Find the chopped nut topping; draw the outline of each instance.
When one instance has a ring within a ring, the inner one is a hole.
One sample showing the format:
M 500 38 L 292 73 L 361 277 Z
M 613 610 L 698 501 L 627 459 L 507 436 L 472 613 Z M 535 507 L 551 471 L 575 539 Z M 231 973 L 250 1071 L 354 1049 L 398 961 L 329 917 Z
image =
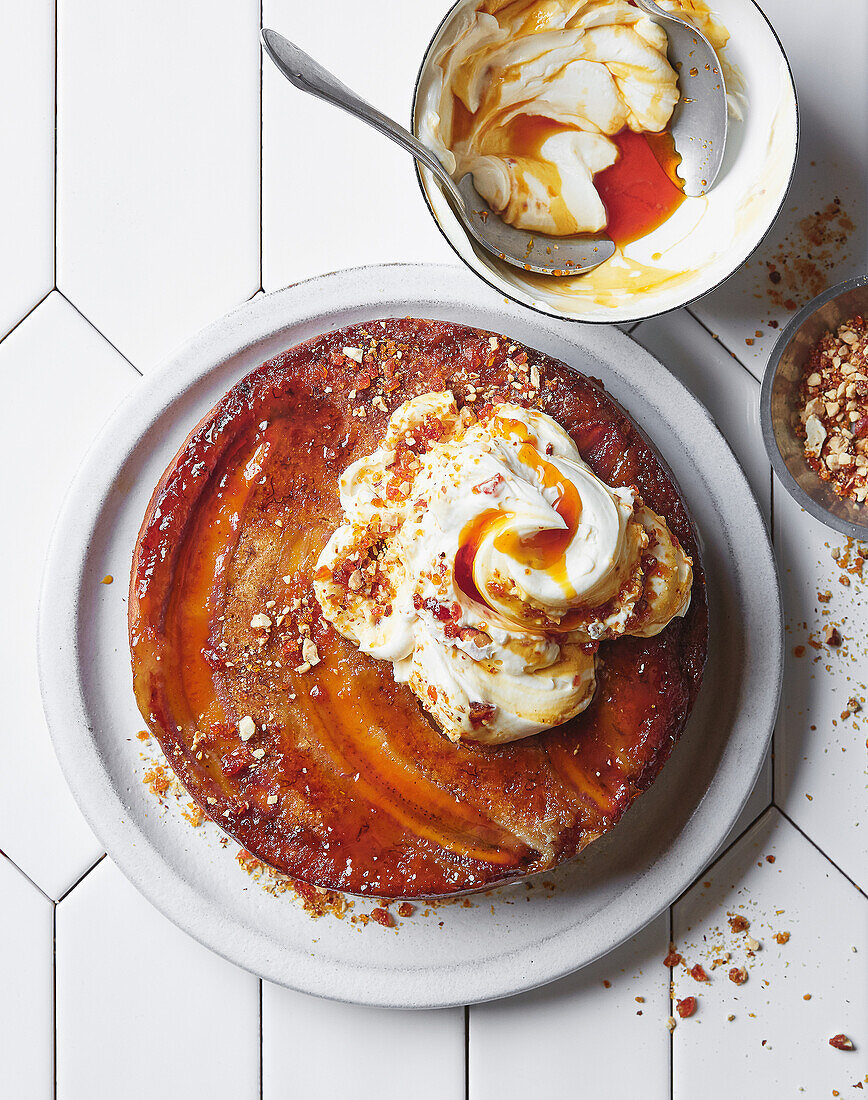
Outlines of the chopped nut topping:
M 828 333 L 814 346 L 801 387 L 800 433 L 803 438 L 806 459 L 822 480 L 828 481 L 837 495 L 863 503 L 868 495 L 868 326 L 860 315 L 838 328 L 836 334 Z
M 839 1050 L 850 1051 L 854 1049 L 854 1044 L 845 1034 L 838 1034 L 829 1039 L 829 1045 L 830 1045 Z
M 696 1010 L 697 1002 L 694 996 L 689 996 L 676 1002 L 676 1010 L 681 1018 L 686 1018 L 692 1016 Z
M 253 718 L 248 715 L 241 718 L 238 724 L 238 730 L 241 740 L 245 742 L 251 739 L 256 731 L 256 727 Z

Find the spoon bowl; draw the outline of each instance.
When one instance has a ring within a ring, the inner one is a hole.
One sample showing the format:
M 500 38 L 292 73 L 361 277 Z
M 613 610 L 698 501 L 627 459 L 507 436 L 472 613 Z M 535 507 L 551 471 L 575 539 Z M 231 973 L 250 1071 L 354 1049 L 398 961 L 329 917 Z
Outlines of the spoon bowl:
M 615 250 L 615 245 L 605 233 L 572 237 L 553 237 L 521 230 L 503 221 L 476 190 L 471 173 L 466 173 L 456 186 L 463 199 L 462 209 L 464 223 L 476 240 L 497 257 L 525 270 L 557 276 L 570 276 L 591 270 L 611 257 Z
M 726 142 L 728 114 L 727 93 L 720 60 L 707 38 L 689 22 L 663 9 L 653 0 L 634 0 L 637 7 L 662 24 L 668 38 L 668 60 L 678 73 L 679 100 L 675 107 L 669 126 L 675 148 L 681 159 L 677 171 L 684 184 L 684 193 L 688 196 L 701 196 L 711 188 L 722 164 Z

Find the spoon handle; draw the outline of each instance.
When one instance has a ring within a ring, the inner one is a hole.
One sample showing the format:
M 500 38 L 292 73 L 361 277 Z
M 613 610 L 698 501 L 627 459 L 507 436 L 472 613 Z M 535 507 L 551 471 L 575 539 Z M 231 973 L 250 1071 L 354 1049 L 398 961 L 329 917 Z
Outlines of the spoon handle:
M 262 41 L 267 53 L 280 71 L 295 87 L 340 108 L 365 122 L 406 150 L 438 177 L 457 203 L 461 205 L 462 199 L 451 177 L 434 154 L 407 130 L 358 96 L 297 46 L 275 31 L 265 28 L 262 32 Z

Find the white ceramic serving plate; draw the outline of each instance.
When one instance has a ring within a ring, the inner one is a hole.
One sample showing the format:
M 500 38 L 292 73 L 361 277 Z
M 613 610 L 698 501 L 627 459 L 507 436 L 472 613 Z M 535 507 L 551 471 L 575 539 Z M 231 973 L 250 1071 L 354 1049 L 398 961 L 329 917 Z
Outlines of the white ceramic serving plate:
M 798 114 L 795 88 L 788 61 L 773 29 L 755 0 L 711 0 L 715 19 L 731 33 L 725 56 L 743 77 L 742 122 L 731 118 L 725 156 L 717 181 L 705 197 L 688 198 L 663 225 L 584 277 L 565 278 L 545 276 L 528 279 L 520 270 L 497 260 L 471 242 L 428 170 L 416 167 L 423 194 L 439 228 L 460 258 L 489 284 L 519 302 L 551 316 L 588 322 L 615 323 L 642 319 L 676 309 L 709 292 L 736 271 L 759 244 L 780 212 L 794 171 L 798 147 Z M 413 111 L 414 131 L 425 139 L 423 120 L 435 111 L 439 93 L 439 71 L 432 61 L 456 20 L 480 0 L 459 0 L 440 25 L 423 59 L 417 83 Z
M 145 381 L 107 426 L 81 467 L 59 518 L 46 568 L 40 613 L 40 667 L 45 708 L 57 752 L 70 786 L 91 826 L 125 875 L 169 918 L 218 953 L 270 980 L 322 996 L 381 1006 L 426 1007 L 468 1003 L 506 995 L 558 978 L 600 956 L 643 927 L 700 874 L 733 825 L 756 779 L 776 715 L 782 660 L 781 612 L 775 566 L 765 527 L 740 467 L 705 410 L 663 366 L 619 331 L 558 324 L 505 301 L 461 268 L 432 265 L 388 265 L 337 272 L 252 301 L 202 331 Z M 655 442 L 677 477 L 700 532 L 711 607 L 710 656 L 702 692 L 686 732 L 660 777 L 614 831 L 569 865 L 543 877 L 558 884 L 554 891 L 517 884 L 423 916 L 424 905 L 395 932 L 373 924 L 365 928 L 328 916 L 312 921 L 289 894 L 274 897 L 254 883 L 234 859 L 235 844 L 222 847 L 216 825 L 192 829 L 174 804 L 162 810 L 144 784 L 140 719 L 132 691 L 126 620 L 126 589 L 135 539 L 153 487 L 191 428 L 228 389 L 263 359 L 322 332 L 376 317 L 409 315 L 453 320 L 505 333 L 601 379 Z

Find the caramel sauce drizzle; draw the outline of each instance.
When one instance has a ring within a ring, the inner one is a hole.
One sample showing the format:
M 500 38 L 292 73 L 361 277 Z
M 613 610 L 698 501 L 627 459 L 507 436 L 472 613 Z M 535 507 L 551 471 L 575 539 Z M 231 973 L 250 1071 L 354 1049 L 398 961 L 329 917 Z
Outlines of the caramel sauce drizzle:
M 618 148 L 618 157 L 613 165 L 596 174 L 593 182 L 607 213 L 606 232 L 620 248 L 653 232 L 671 216 L 684 200 L 683 183 L 677 172 L 681 159 L 668 128 L 658 133 L 646 132 L 636 133 L 627 128 L 608 136 Z M 541 115 L 518 114 L 502 126 L 495 120 L 475 137 L 480 154 L 501 157 L 509 163 L 518 182 L 526 193 L 530 189 L 525 180 L 529 174 L 547 189 L 556 235 L 576 236 L 577 224 L 562 197 L 562 181 L 557 167 L 542 158 L 541 149 L 552 135 L 578 130 L 575 126 Z M 454 146 L 471 138 L 475 117 L 453 90 L 450 144 Z M 486 97 L 491 95 L 504 74 L 492 74 Z M 519 214 L 512 198 L 504 214 L 508 221 Z
M 522 421 L 511 418 L 497 418 L 491 425 L 492 432 L 508 440 L 519 440 L 519 460 L 537 475 L 543 488 L 554 489 L 558 496 L 553 506 L 566 525 L 563 529 L 551 528 L 542 529 L 529 537 L 523 537 L 508 528 L 515 513 L 494 508 L 485 510 L 467 524 L 460 534 L 460 545 L 455 562 L 456 583 L 465 594 L 484 605 L 489 603 L 480 592 L 473 578 L 474 561 L 481 542 L 494 533 L 494 548 L 527 568 L 547 572 L 570 599 L 577 593 L 569 583 L 565 554 L 576 533 L 582 512 L 582 500 L 574 484 L 541 456 L 537 448 L 538 441 Z

